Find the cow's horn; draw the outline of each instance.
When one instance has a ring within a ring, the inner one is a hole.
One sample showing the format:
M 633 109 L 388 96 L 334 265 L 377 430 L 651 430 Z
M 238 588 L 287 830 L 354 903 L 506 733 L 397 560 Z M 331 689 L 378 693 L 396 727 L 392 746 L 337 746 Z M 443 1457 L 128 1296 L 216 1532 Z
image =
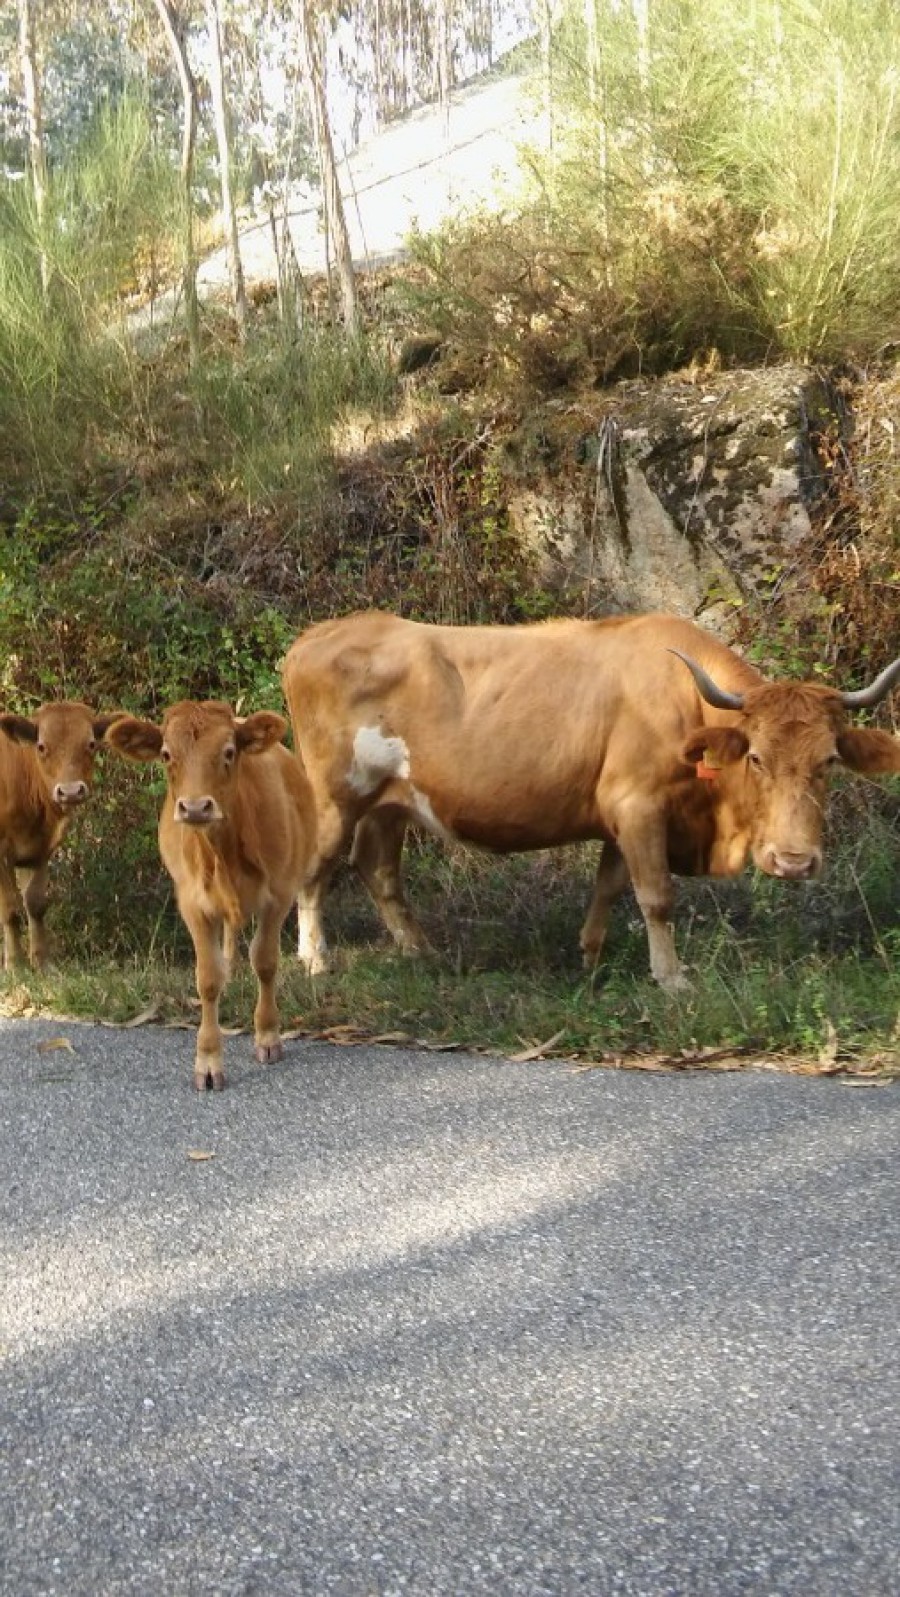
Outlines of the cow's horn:
M 744 695 L 729 693 L 720 688 L 698 663 L 687 655 L 676 649 L 668 650 L 678 656 L 691 671 L 698 689 L 703 699 L 713 707 L 721 709 L 742 710 L 744 703 Z
M 845 692 L 841 694 L 841 702 L 845 709 L 856 710 L 875 707 L 884 699 L 900 679 L 900 658 L 898 658 L 881 673 L 868 687 L 857 691 Z

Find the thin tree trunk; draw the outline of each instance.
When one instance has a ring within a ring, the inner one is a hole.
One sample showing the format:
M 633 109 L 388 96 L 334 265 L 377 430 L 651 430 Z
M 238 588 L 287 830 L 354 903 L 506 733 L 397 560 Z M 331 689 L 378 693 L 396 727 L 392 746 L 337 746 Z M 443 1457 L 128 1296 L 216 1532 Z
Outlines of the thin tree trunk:
M 381 0 L 375 0 L 374 29 L 374 47 L 375 87 L 378 125 L 383 126 L 386 121 L 385 94 L 382 59 L 382 23 Z
M 38 242 L 41 279 L 44 296 L 49 292 L 50 268 L 46 243 L 48 171 L 47 166 L 42 109 L 35 8 L 34 0 L 19 0 L 19 22 L 20 50 L 28 135 L 29 158 L 39 238 Z
M 437 0 L 435 15 L 436 43 L 436 74 L 438 97 L 443 119 L 445 142 L 449 142 L 450 114 L 450 101 L 452 84 L 451 33 L 451 19 L 450 12 L 452 0 Z
M 225 94 L 222 33 L 220 0 L 206 0 L 207 18 L 211 48 L 210 80 L 220 174 L 222 223 L 227 242 L 232 301 L 239 340 L 244 344 L 247 334 L 247 302 L 240 246 L 238 224 L 231 177 L 231 134 L 230 119 Z
M 308 92 L 323 189 L 327 226 L 340 286 L 344 323 L 349 331 L 356 332 L 359 326 L 359 309 L 347 223 L 339 182 L 326 98 L 322 52 L 315 25 L 314 10 L 311 0 L 301 0 L 301 28 Z
M 196 279 L 197 265 L 194 233 L 193 179 L 197 124 L 197 99 L 196 84 L 187 55 L 182 23 L 171 0 L 154 0 L 174 59 L 182 91 L 183 115 L 181 168 L 183 213 L 183 283 L 190 363 L 195 368 L 200 362 L 200 326 Z
M 548 150 L 552 150 L 554 142 L 553 73 L 552 45 L 553 41 L 553 23 L 552 0 L 541 0 L 539 18 L 539 40 L 546 143 Z

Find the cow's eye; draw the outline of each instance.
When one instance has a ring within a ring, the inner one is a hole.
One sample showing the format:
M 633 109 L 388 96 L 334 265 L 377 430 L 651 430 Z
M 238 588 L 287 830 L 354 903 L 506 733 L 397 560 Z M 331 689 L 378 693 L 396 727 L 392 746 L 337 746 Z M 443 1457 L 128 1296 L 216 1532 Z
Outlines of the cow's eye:
M 95 739 L 91 738 L 88 743 L 88 752 L 93 754 L 96 750 L 97 745 Z
M 234 744 L 229 744 L 224 747 L 223 752 L 223 759 L 226 766 L 230 766 L 234 762 L 236 750 Z
M 46 743 L 40 739 L 37 742 L 37 751 L 40 756 L 45 757 L 47 753 L 47 748 Z
M 750 750 L 748 753 L 748 761 L 754 768 L 761 769 L 763 765 L 762 757 L 754 750 Z
M 172 756 L 170 751 L 167 747 L 163 746 L 160 751 L 160 758 L 163 764 L 167 765 L 171 763 Z

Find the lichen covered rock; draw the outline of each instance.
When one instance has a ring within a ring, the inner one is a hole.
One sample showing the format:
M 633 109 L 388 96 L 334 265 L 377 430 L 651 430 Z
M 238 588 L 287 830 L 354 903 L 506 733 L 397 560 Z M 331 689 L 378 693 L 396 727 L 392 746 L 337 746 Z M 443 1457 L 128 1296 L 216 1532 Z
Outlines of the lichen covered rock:
M 579 440 L 580 472 L 536 473 L 510 490 L 510 515 L 521 536 L 540 560 L 542 580 L 569 604 L 580 590 L 588 614 L 611 609 L 673 609 L 716 625 L 729 606 L 770 593 L 789 578 L 793 560 L 810 531 L 810 509 L 827 488 L 826 472 L 816 447 L 821 436 L 845 425 L 839 396 L 822 375 L 794 365 L 775 368 L 623 383 L 597 402 L 596 424 Z

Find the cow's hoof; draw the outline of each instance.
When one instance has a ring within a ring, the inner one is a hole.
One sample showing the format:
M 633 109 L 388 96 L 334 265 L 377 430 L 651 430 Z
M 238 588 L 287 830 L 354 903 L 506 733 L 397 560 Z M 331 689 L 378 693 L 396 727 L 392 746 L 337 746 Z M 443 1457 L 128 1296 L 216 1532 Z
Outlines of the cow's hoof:
M 685 971 L 681 970 L 659 980 L 659 984 L 665 992 L 674 995 L 685 994 L 693 991 L 693 984 Z
M 266 1043 L 256 1042 L 254 1051 L 257 1061 L 261 1064 L 269 1064 L 278 1062 L 282 1059 L 284 1050 L 281 1042 L 278 1038 L 275 1042 Z
M 306 953 L 298 950 L 297 957 L 298 962 L 309 978 L 328 974 L 332 968 L 330 956 L 328 950 L 324 948 L 314 948 Z

